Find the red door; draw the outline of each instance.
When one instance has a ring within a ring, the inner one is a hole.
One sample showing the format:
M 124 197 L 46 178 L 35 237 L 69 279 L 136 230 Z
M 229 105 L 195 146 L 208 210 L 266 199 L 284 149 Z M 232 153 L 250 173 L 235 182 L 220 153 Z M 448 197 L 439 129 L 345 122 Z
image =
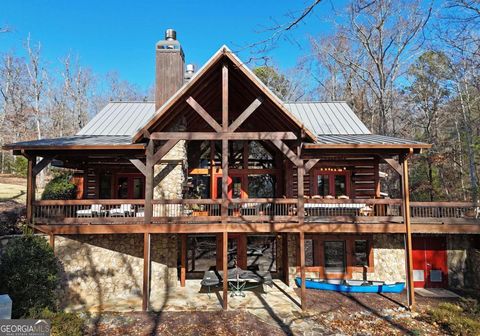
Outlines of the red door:
M 414 286 L 421 288 L 446 288 L 448 284 L 447 250 L 446 237 L 434 237 L 422 236 L 420 237 L 413 237 L 412 244 L 413 270 Z

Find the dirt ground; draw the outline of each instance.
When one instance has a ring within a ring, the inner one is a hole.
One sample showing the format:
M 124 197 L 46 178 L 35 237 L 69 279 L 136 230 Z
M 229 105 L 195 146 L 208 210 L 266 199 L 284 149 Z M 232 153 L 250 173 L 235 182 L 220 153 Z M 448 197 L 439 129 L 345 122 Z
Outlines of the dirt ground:
M 229 311 L 225 312 L 220 311 L 216 312 L 178 312 L 144 313 L 109 314 L 91 322 L 88 328 L 87 335 L 107 335 L 112 336 L 135 335 L 173 335 L 177 336 L 190 335 L 244 335 L 259 336 L 270 335 L 275 336 L 286 335 L 280 328 L 263 322 L 251 314 L 240 311 Z
M 315 322 L 326 329 L 346 335 L 446 335 L 439 326 L 426 323 L 423 317 L 424 313 L 429 307 L 433 307 L 443 302 L 453 302 L 457 299 L 440 299 L 426 298 L 416 295 L 416 306 L 414 312 L 406 311 L 403 306 L 406 302 L 406 294 L 346 294 L 334 292 L 310 290 L 307 289 L 307 310 Z M 296 289 L 298 295 L 300 295 L 300 289 Z
M 424 298 L 417 295 L 417 307 L 415 312 L 406 311 L 401 305 L 405 300 L 405 294 L 398 295 L 360 294 L 346 295 L 334 292 L 324 292 L 312 290 L 307 290 L 308 305 L 305 313 L 298 315 L 297 319 L 302 320 L 304 325 L 310 325 L 306 334 L 319 335 L 430 335 L 448 335 L 437 325 L 432 325 L 424 320 L 424 311 L 429 307 L 433 307 L 444 301 L 455 301 L 455 299 L 441 299 Z M 263 321 L 246 311 L 219 311 L 217 312 L 164 312 L 159 314 L 151 313 L 125 313 L 121 314 L 105 313 L 99 318 L 90 320 L 88 335 L 224 335 L 293 335 L 291 329 L 274 320 Z M 294 334 L 305 334 L 297 329 Z

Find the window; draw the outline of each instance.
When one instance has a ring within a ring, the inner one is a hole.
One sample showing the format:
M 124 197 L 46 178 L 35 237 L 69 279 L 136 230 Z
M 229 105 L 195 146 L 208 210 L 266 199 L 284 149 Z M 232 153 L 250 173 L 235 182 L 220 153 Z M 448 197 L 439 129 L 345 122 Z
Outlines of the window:
M 310 239 L 305 239 L 304 243 L 305 249 L 305 266 L 308 267 L 315 266 L 314 261 L 314 253 L 315 255 L 314 246 L 314 240 Z
M 276 254 L 277 256 L 276 236 L 272 235 L 247 235 L 247 268 L 250 270 L 254 270 L 276 272 Z
M 200 174 L 196 175 L 190 175 L 191 183 L 191 187 L 187 195 L 187 198 L 200 199 L 206 199 L 210 198 L 210 175 L 204 174 Z
M 356 240 L 354 241 L 353 252 L 354 259 L 353 261 L 353 265 L 358 267 L 369 266 L 369 245 L 367 240 Z
M 330 175 L 318 175 L 317 178 L 317 194 L 321 196 L 326 196 L 330 194 L 330 190 L 329 185 L 330 185 L 329 180 Z
M 338 169 L 334 169 L 330 171 L 317 170 L 314 174 L 314 181 L 313 192 L 320 196 L 336 196 L 336 197 L 344 195 L 349 196 L 350 192 L 350 172 L 347 170 Z
M 248 194 L 249 198 L 271 198 L 275 197 L 275 189 L 276 179 L 274 175 L 266 174 L 260 175 L 248 175 Z
M 345 247 L 345 241 L 324 241 L 324 255 L 325 259 L 324 261 L 325 273 L 345 273 L 346 260 Z
M 102 199 L 108 199 L 112 198 L 112 175 L 110 175 L 102 174 L 101 176 L 100 174 L 99 193 L 99 198 Z

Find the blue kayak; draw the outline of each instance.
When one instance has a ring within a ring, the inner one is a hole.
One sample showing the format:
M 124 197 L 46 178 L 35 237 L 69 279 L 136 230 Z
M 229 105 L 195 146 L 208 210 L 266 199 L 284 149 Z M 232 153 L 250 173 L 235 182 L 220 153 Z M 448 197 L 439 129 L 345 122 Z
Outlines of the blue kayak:
M 321 279 L 316 279 L 306 278 L 305 288 L 321 290 L 334 291 L 348 293 L 401 293 L 405 287 L 405 282 L 387 283 L 380 281 L 347 280 L 327 279 L 329 280 Z M 295 281 L 297 286 L 301 287 L 301 278 L 296 276 Z

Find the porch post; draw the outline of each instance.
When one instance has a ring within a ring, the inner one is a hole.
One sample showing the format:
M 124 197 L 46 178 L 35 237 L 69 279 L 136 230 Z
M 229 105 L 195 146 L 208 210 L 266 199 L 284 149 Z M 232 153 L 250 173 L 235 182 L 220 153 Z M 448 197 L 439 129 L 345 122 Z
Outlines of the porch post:
M 33 171 L 34 166 L 36 162 L 36 157 L 34 156 L 32 157 L 27 157 L 28 161 L 27 172 L 27 192 L 26 196 L 27 212 L 27 223 L 31 224 L 33 217 L 33 203 L 35 200 L 36 177 Z
M 56 251 L 54 250 L 55 246 L 55 235 L 52 233 L 50 233 L 49 236 L 49 244 L 53 251 Z
M 143 276 L 142 311 L 148 311 L 149 302 L 150 282 L 150 251 L 151 235 L 148 233 L 144 233 L 144 251 L 143 260 L 144 258 Z
M 283 235 L 282 233 L 282 257 L 283 263 L 284 277 L 284 281 L 287 286 L 289 286 L 290 285 L 289 280 L 289 273 L 288 254 L 288 233 L 284 233 Z
M 228 262 L 227 258 L 228 240 L 227 222 L 228 216 L 228 139 L 224 138 L 222 140 L 222 197 L 221 218 L 223 228 L 222 251 L 223 284 L 223 308 L 225 311 L 228 307 Z M 228 130 L 229 114 L 228 93 L 229 95 L 228 80 L 228 68 L 225 63 L 222 68 L 222 131 L 225 132 Z
M 407 303 L 408 309 L 412 310 L 415 303 L 413 273 L 412 247 L 412 243 L 410 213 L 409 187 L 408 172 L 408 155 L 402 156 L 400 157 L 400 161 L 402 168 L 402 202 L 403 218 L 405 225 L 405 240 L 406 262 L 407 293 Z
M 223 309 L 227 311 L 228 305 L 228 256 L 227 251 L 228 253 L 228 232 L 224 231 L 223 233 L 222 246 L 222 257 L 223 279 Z
M 181 234 L 181 264 L 180 281 L 181 287 L 185 287 L 186 278 L 186 274 L 187 254 L 187 234 Z
M 152 202 L 153 198 L 153 189 L 154 179 L 153 175 L 154 173 L 153 168 L 154 142 L 153 140 L 149 140 L 146 150 L 146 166 L 145 171 L 146 169 L 145 182 L 145 194 L 144 215 L 144 219 L 146 224 L 150 224 L 152 220 L 153 214 L 153 206 Z
M 297 212 L 300 231 L 299 243 L 300 251 L 300 258 L 301 280 L 301 304 L 302 310 L 306 310 L 306 298 L 305 263 L 304 233 L 303 228 L 305 211 L 304 210 L 304 175 L 305 169 L 302 160 L 297 167 L 297 178 L 298 204 L 298 208 Z M 300 146 L 298 149 L 298 157 L 300 157 Z
M 306 310 L 306 283 L 305 262 L 305 252 L 304 237 L 304 233 L 302 230 L 299 235 L 299 239 L 300 259 L 301 283 L 301 306 L 302 310 Z

